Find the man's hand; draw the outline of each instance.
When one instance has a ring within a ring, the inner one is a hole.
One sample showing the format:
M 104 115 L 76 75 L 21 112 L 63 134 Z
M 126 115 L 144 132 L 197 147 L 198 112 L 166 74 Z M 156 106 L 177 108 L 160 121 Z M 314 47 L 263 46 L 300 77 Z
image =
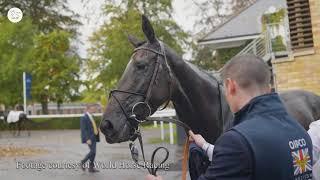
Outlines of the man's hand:
M 154 176 L 150 174 L 148 174 L 145 178 L 145 180 L 163 180 L 161 176 Z
M 199 134 L 194 134 L 190 129 L 189 133 L 190 137 L 190 141 L 194 141 L 201 149 L 206 142 L 206 140 Z
M 93 144 L 92 143 L 90 139 L 89 139 L 85 142 L 89 145 Z

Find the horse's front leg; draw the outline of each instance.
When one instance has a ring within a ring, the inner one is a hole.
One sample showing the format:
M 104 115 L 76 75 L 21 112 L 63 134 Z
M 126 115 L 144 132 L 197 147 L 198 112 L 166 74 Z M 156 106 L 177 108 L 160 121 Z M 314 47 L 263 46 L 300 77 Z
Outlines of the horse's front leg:
M 15 123 L 9 123 L 8 125 L 9 127 L 9 131 L 13 134 L 11 135 L 15 136 L 15 125 L 16 127 Z
M 21 126 L 23 120 L 19 120 L 17 123 L 17 132 L 18 130 L 17 135 L 18 136 L 20 136 Z
M 24 120 L 23 118 L 23 123 L 22 128 L 23 126 L 23 131 L 27 132 L 27 133 L 30 138 L 31 132 L 30 134 L 30 129 L 28 125 L 28 124 L 31 120 L 27 118 L 25 118 Z
M 28 126 L 30 125 L 31 126 L 31 119 L 27 119 L 28 122 L 29 120 L 29 124 L 29 125 L 28 125 L 26 126 L 28 133 L 29 138 L 31 136 L 30 127 Z

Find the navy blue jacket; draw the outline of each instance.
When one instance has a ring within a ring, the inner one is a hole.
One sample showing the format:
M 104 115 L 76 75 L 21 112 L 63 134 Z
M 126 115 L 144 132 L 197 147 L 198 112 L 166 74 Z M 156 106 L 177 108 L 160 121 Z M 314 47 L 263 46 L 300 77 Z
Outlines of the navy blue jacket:
M 98 130 L 98 135 L 95 135 L 94 132 L 93 126 L 87 113 L 85 113 L 80 119 L 81 138 L 81 142 L 84 143 L 88 140 L 99 142 L 100 141 L 99 136 L 99 132 Z
M 304 179 L 310 179 L 312 171 L 308 168 L 303 168 L 296 163 L 298 156 L 305 155 L 301 158 L 308 161 L 306 165 L 312 164 L 312 144 L 310 138 L 307 133 L 286 111 L 282 102 L 276 93 L 259 96 L 253 99 L 237 113 L 235 115 L 233 127 L 222 135 L 216 142 L 213 154 L 213 160 L 205 173 L 198 178 L 198 180 L 214 180 L 218 179 L 247 180 L 256 179 L 260 180 L 269 179 L 285 180 Z
M 191 142 L 189 148 L 189 172 L 191 180 L 196 180 L 201 174 L 205 173 L 207 169 L 211 162 L 210 162 L 208 157 L 204 150 L 198 146 L 193 142 Z

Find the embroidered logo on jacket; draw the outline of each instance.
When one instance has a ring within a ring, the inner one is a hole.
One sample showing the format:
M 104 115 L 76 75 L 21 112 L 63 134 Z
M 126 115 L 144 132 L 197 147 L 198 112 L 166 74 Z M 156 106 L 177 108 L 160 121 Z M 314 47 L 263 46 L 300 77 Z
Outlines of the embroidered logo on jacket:
M 302 139 L 298 139 L 290 141 L 289 142 L 289 146 L 291 150 L 292 161 L 294 177 L 295 180 L 311 180 L 312 178 L 312 159 L 310 155 L 309 149 L 308 149 L 306 141 L 303 137 Z
M 311 161 L 311 159 L 308 152 L 308 148 L 303 148 L 305 149 L 300 149 L 296 151 L 291 152 L 292 158 L 293 158 L 294 174 L 296 176 L 312 170 Z

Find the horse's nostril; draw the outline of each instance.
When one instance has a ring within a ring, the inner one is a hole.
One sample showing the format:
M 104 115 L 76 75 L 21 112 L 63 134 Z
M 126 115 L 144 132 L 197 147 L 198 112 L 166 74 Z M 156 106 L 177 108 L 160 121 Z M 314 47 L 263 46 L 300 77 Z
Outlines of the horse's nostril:
M 104 120 L 102 123 L 102 128 L 106 130 L 112 130 L 113 128 L 113 127 L 112 123 L 108 120 Z

